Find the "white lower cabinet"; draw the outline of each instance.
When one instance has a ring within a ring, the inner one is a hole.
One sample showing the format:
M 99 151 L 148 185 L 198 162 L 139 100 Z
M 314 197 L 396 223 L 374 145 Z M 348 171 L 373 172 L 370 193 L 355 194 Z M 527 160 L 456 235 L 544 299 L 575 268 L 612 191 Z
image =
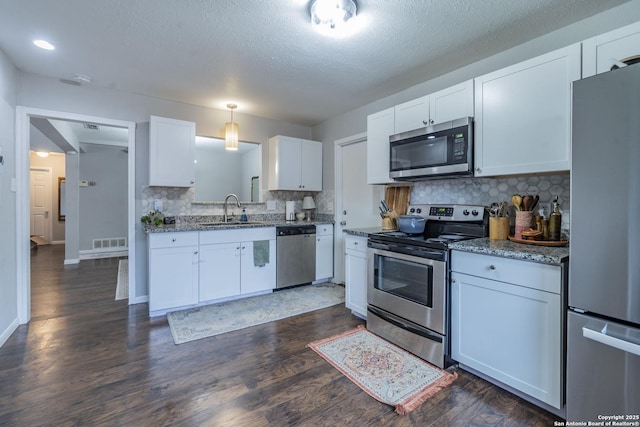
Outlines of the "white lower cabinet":
M 232 229 L 200 232 L 200 246 L 201 250 L 200 269 L 200 302 L 275 289 L 276 267 L 275 260 L 276 254 L 275 227 L 264 228 Z
M 345 306 L 361 317 L 366 318 L 367 298 L 367 280 L 368 266 L 367 243 L 367 238 L 353 235 L 345 235 L 344 241 L 345 245 Z
M 561 303 L 562 267 L 457 251 L 451 251 L 451 356 L 464 367 L 466 366 L 551 406 L 560 409 L 563 404 L 563 308 Z
M 170 309 L 170 308 L 195 304 L 198 302 L 198 261 L 199 257 L 198 238 L 198 232 L 186 232 L 182 233 L 158 233 L 149 235 L 149 312 Z
M 206 301 L 235 296 L 241 294 L 240 285 L 240 242 L 233 242 L 231 243 L 205 244 L 200 246 L 200 262 L 199 301 Z
M 315 280 L 321 280 L 333 277 L 333 258 L 334 252 L 333 247 L 334 243 L 333 232 L 333 224 L 322 224 L 320 225 L 316 225 L 316 273 Z
M 152 316 L 176 309 L 216 300 L 236 298 L 242 295 L 268 291 L 275 288 L 276 280 L 276 235 L 274 227 L 259 227 L 255 228 L 184 232 L 150 233 L 148 242 L 149 272 L 149 311 Z

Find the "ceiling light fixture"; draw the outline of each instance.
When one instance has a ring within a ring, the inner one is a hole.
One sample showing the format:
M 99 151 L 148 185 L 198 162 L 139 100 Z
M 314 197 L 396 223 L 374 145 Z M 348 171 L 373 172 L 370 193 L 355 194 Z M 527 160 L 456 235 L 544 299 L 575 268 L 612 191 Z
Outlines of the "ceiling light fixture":
M 42 40 L 38 39 L 40 40 L 35 40 L 33 41 L 34 45 L 40 48 L 47 50 L 54 50 L 55 48 L 55 46 L 45 40 Z
M 233 110 L 237 108 L 237 104 L 227 104 L 227 108 L 231 109 L 231 121 L 225 124 L 225 149 L 227 150 L 234 151 L 238 150 L 238 124 L 233 122 Z
M 36 151 L 36 153 L 39 157 L 43 158 L 47 158 L 49 155 L 49 153 L 48 152 L 40 151 Z
M 357 7 L 354 0 L 312 0 L 310 8 L 311 20 L 313 27 L 318 30 L 325 31 L 339 30 L 351 19 L 356 16 Z

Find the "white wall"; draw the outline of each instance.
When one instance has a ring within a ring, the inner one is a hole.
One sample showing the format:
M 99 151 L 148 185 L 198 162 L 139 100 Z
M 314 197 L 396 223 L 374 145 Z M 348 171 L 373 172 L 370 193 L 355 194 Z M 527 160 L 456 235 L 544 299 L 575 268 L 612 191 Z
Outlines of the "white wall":
M 635 22 L 640 20 L 640 0 L 634 0 L 627 3 L 505 51 L 407 89 L 335 117 L 312 128 L 312 139 L 321 141 L 325 144 L 323 152 L 323 188 L 334 188 L 334 141 L 366 131 L 366 120 L 368 115 L 407 101 L 420 97 L 462 82 L 542 54 L 586 39 Z
M 99 151 L 88 152 L 79 154 L 79 179 L 96 183 L 87 187 L 79 187 L 79 217 L 80 221 L 79 238 L 79 251 L 93 251 L 93 239 L 128 237 L 127 212 L 128 156 L 121 147 L 113 146 L 105 146 Z
M 0 165 L 0 229 L 0 346 L 5 342 L 18 325 L 17 314 L 17 298 L 16 229 L 16 193 L 11 190 L 11 179 L 16 176 L 15 145 L 15 120 L 16 92 L 18 81 L 18 73 L 16 69 L 0 49 L 0 145 L 4 163 Z

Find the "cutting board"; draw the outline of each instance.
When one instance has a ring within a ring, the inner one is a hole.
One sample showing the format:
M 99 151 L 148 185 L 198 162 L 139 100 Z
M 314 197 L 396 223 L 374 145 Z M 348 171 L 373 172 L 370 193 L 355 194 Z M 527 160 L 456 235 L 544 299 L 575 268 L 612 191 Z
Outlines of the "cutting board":
M 398 215 L 406 215 L 410 202 L 411 190 L 412 186 L 387 186 L 385 190 L 385 201 L 390 208 Z

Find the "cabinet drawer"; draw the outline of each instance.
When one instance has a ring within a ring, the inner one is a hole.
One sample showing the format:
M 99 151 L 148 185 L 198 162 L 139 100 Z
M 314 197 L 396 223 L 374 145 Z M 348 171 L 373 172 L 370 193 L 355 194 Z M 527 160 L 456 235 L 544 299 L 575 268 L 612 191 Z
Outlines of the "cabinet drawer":
M 266 240 L 276 239 L 275 227 L 253 227 L 251 228 L 219 230 L 204 231 L 200 232 L 200 244 L 212 244 L 247 241 Z
M 347 235 L 344 239 L 345 245 L 345 251 L 351 250 L 366 253 L 367 251 L 367 238 L 361 237 L 351 236 Z
M 318 236 L 329 235 L 333 235 L 333 225 L 331 224 L 323 224 L 319 225 L 316 225 L 316 233 Z
M 562 282 L 561 266 L 551 265 L 511 259 L 494 256 L 463 252 L 453 250 L 451 260 L 451 271 L 462 273 L 478 277 L 510 283 L 534 289 L 560 294 Z
M 149 234 L 149 248 L 165 248 L 198 245 L 198 232 L 168 232 L 166 233 L 155 233 Z

